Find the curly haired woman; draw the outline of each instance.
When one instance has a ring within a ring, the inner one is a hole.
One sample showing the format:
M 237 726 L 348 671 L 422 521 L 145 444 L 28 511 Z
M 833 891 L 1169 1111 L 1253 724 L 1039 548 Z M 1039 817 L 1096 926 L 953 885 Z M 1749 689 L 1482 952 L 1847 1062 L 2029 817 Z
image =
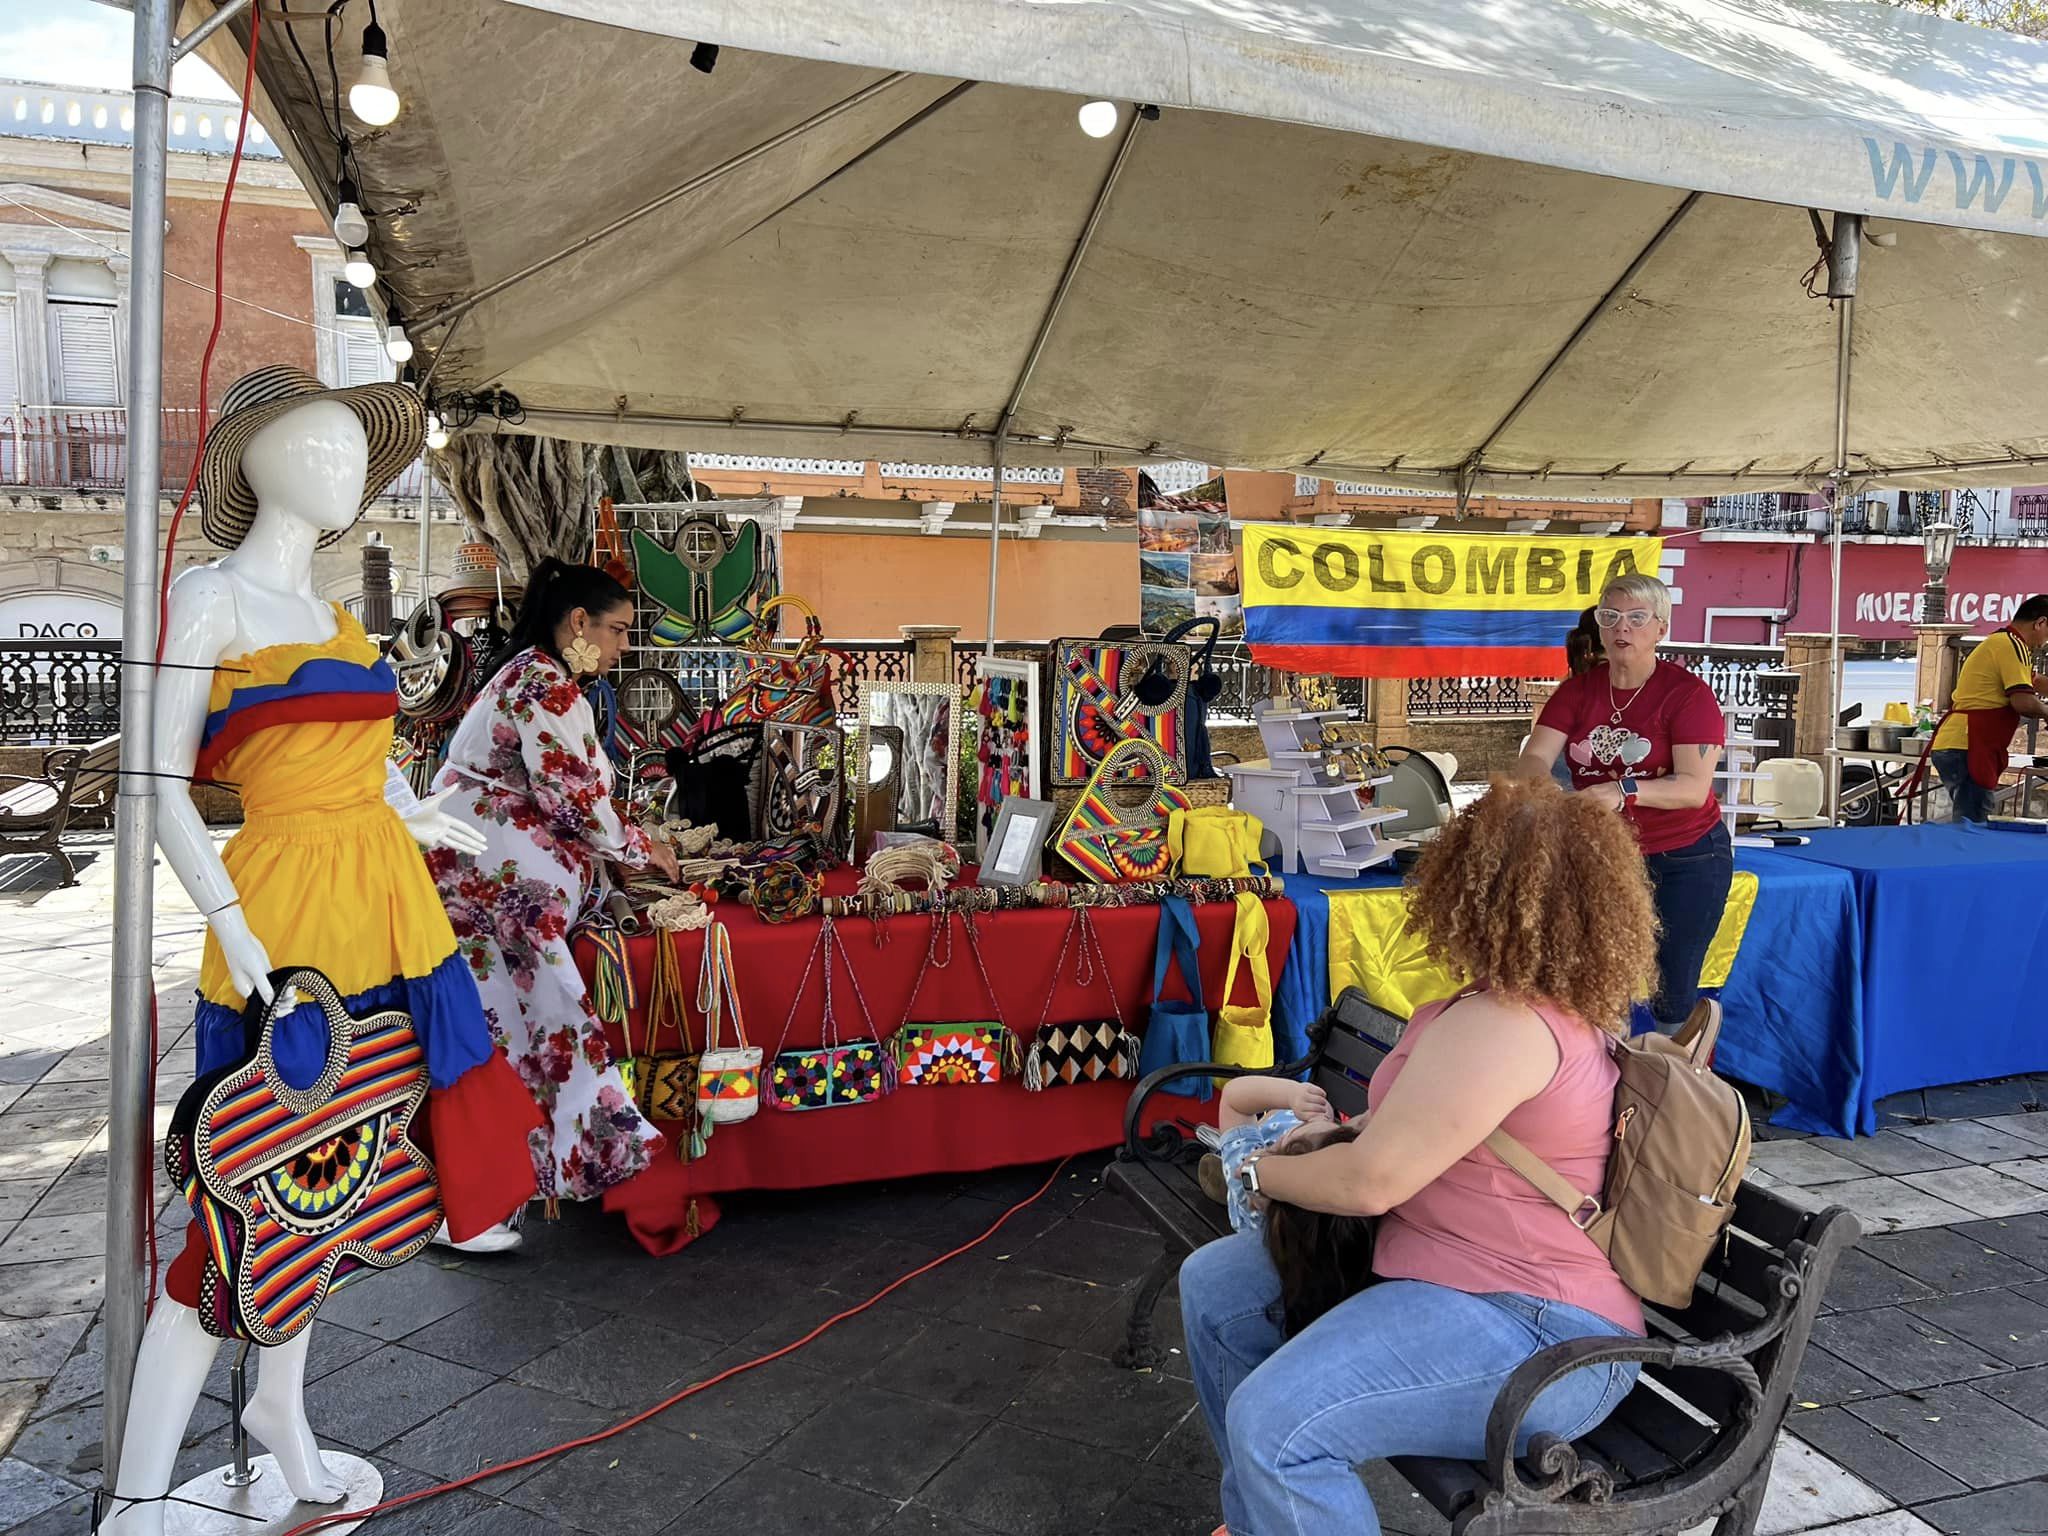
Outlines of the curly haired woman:
M 1625 1030 L 1632 994 L 1652 970 L 1656 931 L 1647 879 L 1630 829 L 1595 800 L 1543 782 L 1497 780 L 1488 794 L 1445 828 L 1418 868 L 1411 913 L 1437 959 L 1476 983 L 1450 1002 L 1421 1009 L 1373 1079 L 1362 1131 L 1295 1155 L 1249 1156 L 1237 1175 L 1252 1200 L 1342 1217 L 1376 1217 L 1371 1276 L 1351 1277 L 1357 1289 L 1290 1337 L 1279 1276 L 1265 1242 L 1244 1231 L 1191 1254 L 1179 1275 L 1183 1314 L 1197 1392 L 1223 1467 L 1222 1506 L 1232 1536 L 1380 1529 L 1357 1465 L 1387 1456 L 1480 1457 L 1494 1398 L 1513 1370 L 1541 1349 L 1577 1338 L 1642 1334 L 1642 1308 L 1599 1249 L 1565 1214 L 1481 1145 L 1503 1128 L 1589 1194 L 1604 1188 L 1617 1075 L 1607 1044 Z M 1596 1427 L 1634 1386 L 1634 1365 L 1599 1365 L 1570 1375 L 1543 1392 L 1521 1429 L 1575 1438 Z

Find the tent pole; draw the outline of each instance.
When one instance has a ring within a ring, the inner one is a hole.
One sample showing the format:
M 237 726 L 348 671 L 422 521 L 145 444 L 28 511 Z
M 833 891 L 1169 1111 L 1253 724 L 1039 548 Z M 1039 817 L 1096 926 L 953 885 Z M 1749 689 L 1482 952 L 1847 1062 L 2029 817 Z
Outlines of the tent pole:
M 421 460 L 422 478 L 418 512 L 420 526 L 419 537 L 419 603 L 424 604 L 431 599 L 431 473 L 424 453 Z
M 992 659 L 996 654 L 1002 494 L 1004 485 L 1007 418 L 1003 429 L 997 433 L 993 449 L 993 486 L 991 502 L 986 628 L 983 654 Z
M 153 719 L 157 642 L 164 273 L 168 121 L 174 26 L 180 0 L 135 0 L 133 27 L 132 260 L 127 369 L 128 434 L 125 488 L 123 654 L 112 975 L 104 1329 L 103 1466 L 108 1487 L 120 1462 L 125 1422 L 149 1296 L 143 1238 L 153 1220 L 150 1085 L 153 1051 L 153 910 L 155 825 Z
M 1828 294 L 1835 307 L 1837 324 L 1834 465 L 1830 503 L 1831 563 L 1830 656 L 1828 742 L 1831 751 L 1842 708 L 1843 676 L 1842 641 L 1842 556 L 1849 455 L 1849 411 L 1854 313 L 1860 267 L 1861 216 L 1837 213 L 1828 249 Z M 1841 759 L 1830 757 L 1828 817 L 1832 825 L 1840 820 Z

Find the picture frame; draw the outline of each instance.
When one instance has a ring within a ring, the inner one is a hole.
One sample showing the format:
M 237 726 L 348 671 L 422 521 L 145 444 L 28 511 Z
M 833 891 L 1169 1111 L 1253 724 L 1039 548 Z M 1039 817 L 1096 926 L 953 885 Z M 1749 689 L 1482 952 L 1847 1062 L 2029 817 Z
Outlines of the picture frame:
M 980 866 L 977 883 L 984 886 L 1010 887 L 1027 885 L 1041 878 L 1044 852 L 1058 816 L 1058 807 L 1051 801 L 1011 797 L 1002 801 L 988 845 L 990 851 Z
M 975 660 L 979 692 L 976 716 L 974 819 L 974 844 L 978 858 L 987 855 L 1003 803 L 1012 797 L 1035 801 L 1043 792 L 1040 672 L 1034 661 L 983 655 Z

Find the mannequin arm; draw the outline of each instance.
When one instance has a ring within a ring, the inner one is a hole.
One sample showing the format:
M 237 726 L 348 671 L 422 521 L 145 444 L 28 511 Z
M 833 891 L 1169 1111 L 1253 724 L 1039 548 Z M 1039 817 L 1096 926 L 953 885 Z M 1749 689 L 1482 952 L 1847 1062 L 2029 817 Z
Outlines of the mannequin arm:
M 165 667 L 157 676 L 153 764 L 158 815 L 158 842 L 178 880 L 220 942 L 235 986 L 244 995 L 271 997 L 269 955 L 252 933 L 239 905 L 240 897 L 192 798 L 190 786 L 208 709 L 215 666 L 232 642 L 236 628 L 233 595 L 226 576 L 204 566 L 185 573 L 173 584 L 164 652 Z

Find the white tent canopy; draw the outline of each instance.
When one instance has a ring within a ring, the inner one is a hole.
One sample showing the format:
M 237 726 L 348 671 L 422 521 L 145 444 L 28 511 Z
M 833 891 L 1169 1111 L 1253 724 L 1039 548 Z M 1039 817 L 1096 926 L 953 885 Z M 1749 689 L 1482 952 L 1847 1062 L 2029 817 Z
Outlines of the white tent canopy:
M 1869 216 L 1855 337 L 1850 469 L 1899 485 L 2028 483 L 2048 466 L 2048 47 L 1853 0 L 1002 0 L 383 0 L 403 116 L 356 145 L 376 254 L 439 389 L 502 384 L 526 404 L 529 431 L 715 451 L 986 462 L 996 426 L 1013 403 L 1010 462 L 1133 462 L 1153 455 L 1440 488 L 1624 495 L 1814 486 L 1834 467 L 1835 320 L 1801 282 L 1819 254 L 1810 210 Z M 283 42 L 266 40 L 261 73 L 288 147 L 314 185 L 333 184 L 331 124 Z M 1115 135 L 1086 138 L 1074 110 L 1091 95 L 1125 104 Z M 688 65 L 701 42 L 723 47 L 713 74 Z M 622 218 L 624 227 L 520 278 Z

